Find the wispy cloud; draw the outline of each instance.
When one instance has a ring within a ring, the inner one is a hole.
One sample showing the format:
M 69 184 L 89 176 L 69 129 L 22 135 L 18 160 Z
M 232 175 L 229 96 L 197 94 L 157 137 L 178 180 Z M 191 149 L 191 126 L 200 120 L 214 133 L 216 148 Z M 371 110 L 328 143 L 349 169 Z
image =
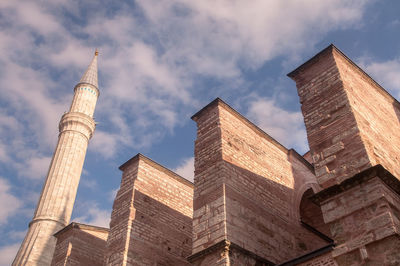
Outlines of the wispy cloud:
M 250 102 L 249 103 L 249 109 L 247 115 L 251 120 L 267 133 L 288 148 L 296 148 L 299 152 L 304 153 L 308 151 L 308 147 L 306 133 L 304 126 L 303 117 L 301 112 L 293 112 L 287 111 L 277 106 L 272 99 L 259 98 Z
M 220 85 L 212 88 L 215 96 L 226 86 L 233 86 L 233 90 L 238 89 L 243 81 L 242 69 L 259 67 L 264 62 L 284 54 L 292 57 L 317 42 L 322 34 L 334 29 L 350 27 L 358 24 L 367 1 L 289 1 L 290 3 L 255 1 L 250 3 L 225 1 L 218 2 L 154 1 L 138 1 L 137 12 L 143 12 L 141 16 L 132 17 L 132 7 L 125 4 L 108 13 L 105 5 L 101 4 L 94 6 L 89 2 L 80 4 L 63 1 L 43 5 L 29 1 L 4 1 L 0 6 L 3 17 L 1 23 L 8 25 L 0 31 L 0 50 L 4 56 L 2 60 L 0 89 L 6 103 L 16 110 L 15 115 L 24 114 L 23 130 L 28 130 L 36 137 L 30 139 L 41 148 L 35 158 L 47 158 L 51 153 L 57 133 L 56 125 L 62 112 L 66 110 L 72 97 L 72 87 L 71 78 L 81 74 L 86 66 L 95 44 L 100 48 L 101 54 L 99 59 L 101 96 L 96 114 L 101 123 L 113 126 L 99 127 L 93 142 L 93 149 L 107 158 L 113 157 L 121 146 L 147 147 L 167 134 L 171 134 L 176 126 L 183 123 L 179 118 L 201 106 L 201 95 L 211 92 L 199 90 L 201 76 L 216 79 Z M 10 149 L 5 142 L 0 142 L 0 160 L 9 159 L 4 151 Z M 83 15 L 84 7 L 89 7 L 93 11 Z M 120 123 L 113 118 L 119 113 Z M 19 141 L 24 144 L 24 133 Z
M 51 159 L 51 157 L 44 157 L 38 156 L 40 157 L 32 157 L 25 160 L 22 164 L 18 164 L 19 172 L 19 174 L 25 177 L 32 179 L 39 179 L 43 180 L 48 171 Z
M 16 254 L 19 248 L 20 244 L 21 243 L 16 243 L 14 244 L 3 246 L 0 247 L 0 266 L 7 266 L 11 265 Z
M 113 202 L 114 201 L 119 189 L 120 188 L 117 188 L 112 190 L 108 193 L 109 197 L 108 196 L 109 200 L 109 201 Z
M 82 215 L 75 218 L 74 221 L 87 224 L 104 227 L 109 228 L 109 224 L 111 215 L 111 211 L 99 208 L 98 206 L 99 205 L 94 202 L 88 202 L 88 203 L 84 205 L 87 207 Z
M 392 93 L 397 99 L 400 99 L 400 58 L 396 58 L 392 60 L 378 62 L 373 60 L 369 58 L 360 58 L 361 64 L 366 71 L 368 73 L 378 82 L 386 89 Z
M 11 186 L 7 180 L 3 178 L 0 177 L 0 225 L 6 223 L 9 218 L 17 213 L 18 213 L 19 209 L 22 205 L 22 203 L 20 199 L 19 199 L 11 193 Z
M 173 170 L 173 171 L 190 181 L 193 182 L 194 178 L 194 157 L 190 157 L 183 160 L 179 166 Z
M 115 157 L 123 149 L 150 147 L 185 123 L 182 118 L 197 110 L 210 99 L 220 95 L 227 91 L 233 95 L 241 91 L 248 82 L 242 71 L 257 69 L 264 63 L 281 55 L 288 60 L 297 60 L 300 54 L 314 45 L 329 31 L 358 26 L 368 1 L 303 0 L 299 1 L 225 1 L 139 0 L 134 6 L 127 3 L 115 4 L 109 1 L 22 1 L 2 0 L 0 4 L 0 105 L 0 162 L 20 178 L 26 186 L 37 184 L 40 177 L 44 178 L 58 136 L 57 125 L 63 112 L 67 111 L 72 98 L 73 87 L 84 71 L 91 58 L 94 48 L 98 47 L 100 51 L 99 61 L 100 95 L 95 116 L 99 123 L 89 149 L 108 160 Z M 304 143 L 304 133 L 300 127 L 301 120 L 298 113 L 293 113 L 278 107 L 274 101 L 269 99 L 260 99 L 249 103 L 249 118 L 254 120 L 268 133 L 290 147 L 294 143 Z M 95 204 L 87 208 L 91 211 L 80 216 L 81 221 L 106 226 L 111 213 Z M 188 158 L 176 170 L 188 179 L 193 179 L 193 158 Z M 15 201 L 9 182 L 0 179 L 2 202 Z M 14 212 L 5 205 L 0 211 L 0 222 L 5 223 Z M 21 207 L 30 200 L 26 199 L 17 199 L 14 203 Z M 30 203 L 29 209 L 20 210 L 31 215 L 33 208 Z M 280 122 L 288 118 L 287 125 Z M 294 132 L 290 137 L 286 132 Z M 37 190 L 32 195 L 37 198 Z

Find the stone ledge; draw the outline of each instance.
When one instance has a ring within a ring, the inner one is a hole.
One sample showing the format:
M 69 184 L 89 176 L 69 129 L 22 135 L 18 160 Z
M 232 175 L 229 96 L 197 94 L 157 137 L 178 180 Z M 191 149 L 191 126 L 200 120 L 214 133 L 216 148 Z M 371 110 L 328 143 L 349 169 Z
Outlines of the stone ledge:
M 110 229 L 102 227 L 90 225 L 75 222 L 71 222 L 70 224 L 66 226 L 62 229 L 55 233 L 54 236 L 57 237 L 61 234 L 65 232 L 75 228 L 80 229 L 88 230 L 93 231 L 97 231 L 102 232 L 109 233 Z
M 265 259 L 246 249 L 228 240 L 225 239 L 203 250 L 191 255 L 191 256 L 187 257 L 187 260 L 192 263 L 198 259 L 207 255 L 214 252 L 222 249 L 227 251 L 235 249 L 236 250 L 250 257 L 251 257 L 257 261 L 262 263 L 267 266 L 271 266 L 275 265 L 275 264 L 266 259 Z
M 288 153 L 288 149 L 272 137 L 241 114 L 226 103 L 221 99 L 220 98 L 216 98 L 211 102 L 191 117 L 192 120 L 196 121 L 197 117 L 199 117 L 203 112 L 211 107 L 217 106 L 221 106 L 222 107 L 229 112 L 234 116 L 240 120 L 257 134 L 261 137 L 266 139 L 276 146 L 278 148 L 283 151 L 283 152 Z
M 300 256 L 291 260 L 287 261 L 277 265 L 278 266 L 289 266 L 296 265 L 300 263 L 305 262 L 311 259 L 329 252 L 333 250 L 335 244 L 331 243 L 330 244 L 306 254 Z
M 311 65 L 315 62 L 318 62 L 323 55 L 327 53 L 331 53 L 336 52 L 352 65 L 355 69 L 357 71 L 368 80 L 373 84 L 375 85 L 379 92 L 389 99 L 390 100 L 392 100 L 395 105 L 400 106 L 400 102 L 395 98 L 385 89 L 369 75 L 361 68 L 355 63 L 339 49 L 338 49 L 335 45 L 331 44 L 315 55 L 307 61 L 286 75 L 293 80 L 298 74 Z
M 141 160 L 145 161 L 153 167 L 163 172 L 172 177 L 178 181 L 192 188 L 194 188 L 194 184 L 190 181 L 181 176 L 169 169 L 156 162 L 140 153 L 139 153 L 124 163 L 119 167 L 119 170 L 124 171 L 125 171 L 126 167 L 137 161 Z
M 378 164 L 363 171 L 357 174 L 352 177 L 345 180 L 339 184 L 329 187 L 317 193 L 310 198 L 313 202 L 319 205 L 322 202 L 334 196 L 350 189 L 373 178 L 377 177 L 381 179 L 386 185 L 396 193 L 400 195 L 400 180 L 398 179 L 382 166 L 383 165 Z

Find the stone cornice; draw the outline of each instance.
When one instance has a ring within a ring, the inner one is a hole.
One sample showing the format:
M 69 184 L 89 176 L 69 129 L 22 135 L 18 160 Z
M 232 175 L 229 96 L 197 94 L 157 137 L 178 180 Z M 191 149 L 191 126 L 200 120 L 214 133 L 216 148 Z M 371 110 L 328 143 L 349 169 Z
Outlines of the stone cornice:
M 311 260 L 311 259 L 327 253 L 333 250 L 333 249 L 335 245 L 332 243 L 318 249 L 290 260 L 277 265 L 278 266 L 290 266 L 297 265 L 303 262 L 305 262 Z
M 68 130 L 75 131 L 82 134 L 89 140 L 92 136 L 94 132 L 96 124 L 95 125 L 94 119 L 87 115 L 82 113 L 74 112 L 68 112 L 63 115 L 59 124 L 59 132 L 61 133 Z M 75 123 L 83 127 L 87 132 L 82 132 L 72 127 L 73 128 L 68 128 L 70 124 L 71 125 Z
M 395 192 L 400 195 L 400 180 L 398 179 L 382 166 L 383 165 L 378 164 L 363 171 L 357 174 L 352 177 L 345 180 L 339 184 L 329 187 L 321 191 L 310 197 L 313 202 L 319 205 L 322 202 L 334 196 L 350 189 L 375 177 L 379 178 L 391 189 Z
M 93 231 L 97 231 L 107 233 L 109 233 L 110 230 L 107 228 L 96 226 L 79 223 L 75 222 L 71 222 L 70 224 L 66 226 L 62 229 L 55 233 L 54 236 L 57 237 L 65 232 L 75 228 L 78 229 L 88 230 Z
M 97 87 L 92 84 L 84 82 L 81 82 L 77 84 L 74 88 L 74 92 L 76 92 L 77 89 L 83 86 L 87 86 L 91 87 L 91 88 L 96 90 L 96 93 L 97 99 L 100 95 L 100 91 Z
M 47 221 L 54 222 L 62 226 L 65 226 L 66 224 L 65 220 L 63 221 L 58 220 L 57 218 L 48 216 L 44 217 L 42 216 L 38 216 L 40 217 L 35 217 L 29 224 L 28 226 L 31 227 L 31 225 L 37 222 L 43 221 Z
M 200 258 L 205 256 L 209 254 L 222 249 L 226 251 L 229 251 L 234 249 L 252 258 L 266 266 L 275 265 L 275 264 L 266 259 L 265 259 L 246 249 L 228 240 L 225 239 L 203 250 L 191 255 L 191 256 L 187 257 L 187 260 L 192 263 Z

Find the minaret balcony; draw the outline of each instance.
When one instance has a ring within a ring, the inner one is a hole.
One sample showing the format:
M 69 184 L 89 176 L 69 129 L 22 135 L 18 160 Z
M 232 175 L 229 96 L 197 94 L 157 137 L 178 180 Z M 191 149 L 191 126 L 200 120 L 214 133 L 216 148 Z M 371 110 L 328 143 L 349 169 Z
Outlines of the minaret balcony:
M 59 130 L 60 134 L 66 131 L 72 131 L 83 134 L 87 139 L 88 140 L 91 138 L 94 132 L 96 124 L 95 123 L 94 119 L 87 115 L 82 113 L 74 112 L 68 112 L 70 113 L 65 113 L 62 117 L 59 126 Z

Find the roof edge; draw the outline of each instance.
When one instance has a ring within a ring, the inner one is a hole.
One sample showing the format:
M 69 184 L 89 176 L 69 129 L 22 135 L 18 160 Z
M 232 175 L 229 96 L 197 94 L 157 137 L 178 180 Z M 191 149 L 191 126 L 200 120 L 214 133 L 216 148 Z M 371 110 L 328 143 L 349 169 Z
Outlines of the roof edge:
M 328 51 L 335 51 L 339 53 L 342 57 L 352 65 L 366 77 L 370 80 L 372 81 L 372 83 L 376 85 L 380 91 L 391 99 L 392 99 L 394 103 L 400 107 L 400 102 L 394 97 L 384 88 L 367 73 L 353 61 L 344 53 L 338 48 L 333 44 L 331 44 L 325 48 L 321 51 L 302 64 L 294 70 L 287 74 L 288 77 L 292 79 L 296 76 L 296 74 L 306 67 L 310 64 L 317 60 L 317 58 Z
M 322 202 L 329 198 L 348 190 L 362 183 L 374 178 L 380 178 L 386 185 L 389 188 L 398 195 L 400 195 L 400 180 L 394 176 L 391 172 L 384 168 L 381 164 L 377 164 L 362 171 L 345 180 L 340 183 L 326 188 L 311 196 L 310 199 L 318 205 Z
M 248 126 L 261 135 L 267 139 L 273 144 L 280 149 L 285 152 L 288 153 L 289 149 L 260 128 L 248 119 L 243 115 L 237 111 L 228 104 L 218 97 L 208 104 L 195 114 L 192 116 L 192 120 L 196 121 L 195 120 L 195 118 L 199 116 L 203 112 L 207 109 L 217 104 L 223 107 L 236 117 L 242 121 Z
M 312 63 L 314 61 L 320 56 L 325 53 L 334 49 L 337 49 L 340 53 L 340 50 L 336 48 L 333 44 L 331 44 L 329 45 L 321 51 L 317 53 L 317 54 L 313 56 L 305 62 L 295 69 L 286 75 L 289 77 L 293 79 L 294 76 L 300 71 L 308 65 Z
M 78 229 L 87 229 L 95 231 L 107 232 L 107 233 L 111 230 L 108 228 L 97 226 L 91 225 L 75 222 L 71 222 L 71 223 L 60 230 L 53 234 L 53 236 L 57 237 L 59 235 L 71 229 L 77 228 Z
M 135 162 L 141 160 L 145 161 L 155 168 L 170 175 L 178 181 L 184 184 L 193 188 L 194 186 L 193 182 L 190 181 L 181 176 L 173 171 L 158 163 L 146 156 L 140 153 L 138 153 L 119 167 L 119 170 L 123 171 L 127 168 L 126 167 Z
M 192 120 L 196 120 L 194 119 L 202 114 L 205 110 L 219 102 L 224 102 L 218 97 L 216 98 L 212 101 L 197 112 L 193 115 L 191 117 Z

